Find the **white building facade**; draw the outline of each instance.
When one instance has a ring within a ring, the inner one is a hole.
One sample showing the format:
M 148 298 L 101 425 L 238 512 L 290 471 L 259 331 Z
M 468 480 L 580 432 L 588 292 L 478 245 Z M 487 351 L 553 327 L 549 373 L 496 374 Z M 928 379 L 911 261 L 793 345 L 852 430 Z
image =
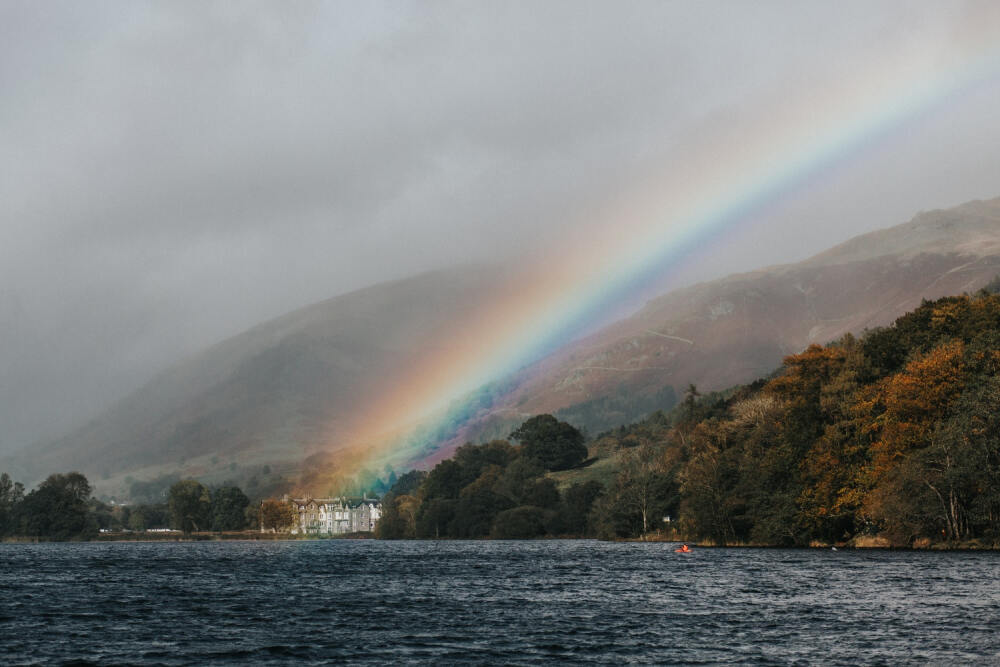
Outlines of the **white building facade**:
M 381 503 L 378 499 L 341 497 L 339 498 L 313 498 L 289 499 L 298 512 L 299 520 L 291 532 L 295 534 L 335 535 L 372 532 L 381 515 Z

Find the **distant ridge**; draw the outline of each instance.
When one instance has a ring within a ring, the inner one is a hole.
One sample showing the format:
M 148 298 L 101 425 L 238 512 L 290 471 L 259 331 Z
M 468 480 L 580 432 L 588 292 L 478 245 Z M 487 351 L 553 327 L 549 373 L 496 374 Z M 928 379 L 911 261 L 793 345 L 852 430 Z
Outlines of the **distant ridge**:
M 495 436 L 526 415 L 552 411 L 593 433 L 640 418 L 656 408 L 669 408 L 691 382 L 703 390 L 721 389 L 771 373 L 786 355 L 800 351 L 811 343 L 826 343 L 848 333 L 884 325 L 928 299 L 978 290 L 1000 272 L 1000 198 L 987 201 L 973 201 L 951 209 L 922 212 L 904 224 L 858 236 L 799 263 L 774 266 L 680 289 L 652 300 L 639 312 L 561 350 L 524 371 L 514 382 L 519 388 L 490 414 L 467 426 L 453 443 Z
M 817 266 L 847 263 L 872 259 L 889 255 L 911 258 L 920 254 L 939 254 L 946 250 L 962 255 L 974 257 L 994 256 L 1000 254 L 1000 238 L 997 233 L 1000 228 L 1000 198 L 988 201 L 975 200 L 951 209 L 920 212 L 909 222 L 855 237 L 800 263 L 807 266 Z
M 30 448 L 0 464 L 35 478 L 52 471 L 78 469 L 89 474 L 103 490 L 119 493 L 128 490 L 126 476 L 141 480 L 172 472 L 219 480 L 240 480 L 264 466 L 294 475 L 296 467 L 312 452 L 340 447 L 352 417 L 369 401 L 392 382 L 396 371 L 453 333 L 451 326 L 478 305 L 500 276 L 499 268 L 478 266 L 433 272 L 369 287 L 291 312 L 215 345 L 171 367 L 106 412 L 65 437 Z

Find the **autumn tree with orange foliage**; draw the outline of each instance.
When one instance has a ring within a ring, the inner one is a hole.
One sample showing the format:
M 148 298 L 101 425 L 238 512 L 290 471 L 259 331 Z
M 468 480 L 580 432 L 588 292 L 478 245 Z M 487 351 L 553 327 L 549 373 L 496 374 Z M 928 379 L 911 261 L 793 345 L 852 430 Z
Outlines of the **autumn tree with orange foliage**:
M 902 371 L 887 378 L 863 392 L 858 403 L 858 411 L 868 416 L 862 433 L 870 439 L 871 462 L 867 472 L 867 482 L 870 490 L 864 498 L 863 509 L 864 515 L 878 525 L 887 527 L 898 538 L 911 538 L 929 530 L 935 513 L 928 507 L 930 496 L 940 495 L 932 469 L 922 463 L 940 424 L 950 416 L 964 386 L 964 342 L 951 340 L 910 362 Z M 945 536 L 957 540 L 961 535 L 955 524 L 953 511 L 947 510 Z
M 801 469 L 803 487 L 798 499 L 799 519 L 805 529 L 813 538 L 833 542 L 849 538 L 855 532 L 857 511 L 861 505 L 864 488 L 860 483 L 868 460 L 868 449 L 861 444 L 858 435 L 863 423 L 853 406 L 861 386 L 860 378 L 868 373 L 868 362 L 854 336 L 846 335 L 832 352 L 837 364 L 836 368 L 831 368 L 819 390 L 819 408 L 824 424 L 822 434 L 814 441 L 802 460 Z
M 881 534 L 897 545 L 913 544 L 918 538 L 943 539 L 1000 538 L 1000 417 L 992 416 L 1000 402 L 1000 297 L 984 293 L 926 302 L 891 326 L 866 333 L 859 341 L 850 335 L 828 346 L 812 345 L 800 354 L 787 356 L 779 373 L 755 391 L 741 391 L 727 405 L 727 415 L 684 425 L 694 446 L 681 474 L 685 515 L 697 534 L 715 539 L 727 532 L 727 541 L 773 544 L 845 541 L 858 534 Z
M 298 519 L 298 514 L 293 506 L 288 502 L 272 499 L 267 499 L 262 502 L 260 510 L 260 525 L 263 530 L 269 530 L 273 532 L 282 532 L 289 531 L 294 526 Z

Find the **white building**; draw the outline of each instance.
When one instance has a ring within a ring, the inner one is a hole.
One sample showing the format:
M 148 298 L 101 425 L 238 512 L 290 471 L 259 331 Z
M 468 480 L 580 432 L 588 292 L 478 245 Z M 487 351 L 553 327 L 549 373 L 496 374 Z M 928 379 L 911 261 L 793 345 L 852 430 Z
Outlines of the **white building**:
M 381 503 L 378 499 L 341 497 L 339 498 L 315 498 L 289 499 L 299 513 L 299 521 L 291 532 L 295 534 L 319 534 L 334 535 L 367 532 L 373 532 L 376 523 L 381 515 Z

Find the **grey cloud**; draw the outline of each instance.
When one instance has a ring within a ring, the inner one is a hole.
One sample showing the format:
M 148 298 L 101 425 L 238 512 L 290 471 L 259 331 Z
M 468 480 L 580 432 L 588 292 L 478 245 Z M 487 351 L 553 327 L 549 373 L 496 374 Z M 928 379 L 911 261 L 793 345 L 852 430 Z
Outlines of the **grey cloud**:
M 92 414 L 179 357 L 287 310 L 367 284 L 468 260 L 507 259 L 540 251 L 593 223 L 591 212 L 620 197 L 689 138 L 755 105 L 777 102 L 817 77 L 854 77 L 874 52 L 917 44 L 944 58 L 972 23 L 997 26 L 990 4 L 872 3 L 486 2 L 9 2 L 0 5 L 0 353 L 0 451 L 57 433 Z M 998 194 L 998 99 L 987 90 L 913 126 L 912 135 L 889 137 L 884 147 L 758 213 L 760 221 L 678 270 L 670 285 L 802 256 L 861 231 L 901 221 L 918 209 Z M 935 155 L 932 178 L 919 156 Z

